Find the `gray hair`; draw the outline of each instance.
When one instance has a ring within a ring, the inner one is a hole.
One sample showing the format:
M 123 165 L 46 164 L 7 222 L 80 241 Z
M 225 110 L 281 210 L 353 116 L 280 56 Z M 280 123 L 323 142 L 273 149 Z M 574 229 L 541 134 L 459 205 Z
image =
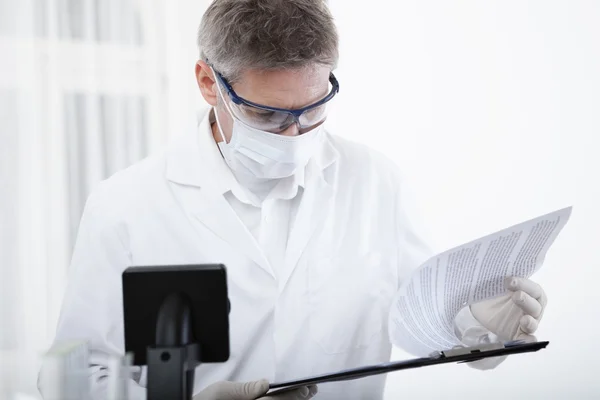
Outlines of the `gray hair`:
M 338 34 L 331 14 L 324 0 L 214 0 L 204 14 L 198 32 L 197 42 L 200 52 L 200 58 L 208 63 L 229 80 L 235 82 L 245 70 L 254 69 L 261 70 L 296 69 L 318 64 L 330 66 L 333 70 L 338 64 Z

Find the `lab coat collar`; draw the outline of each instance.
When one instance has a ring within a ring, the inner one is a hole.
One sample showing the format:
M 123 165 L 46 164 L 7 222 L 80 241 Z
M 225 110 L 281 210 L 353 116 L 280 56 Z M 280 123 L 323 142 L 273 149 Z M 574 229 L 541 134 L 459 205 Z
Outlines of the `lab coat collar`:
M 184 132 L 173 138 L 168 150 L 167 159 L 167 179 L 173 182 L 185 185 L 208 188 L 222 195 L 224 188 L 233 186 L 235 179 L 225 162 L 213 137 L 210 125 L 210 112 L 207 112 L 193 132 Z

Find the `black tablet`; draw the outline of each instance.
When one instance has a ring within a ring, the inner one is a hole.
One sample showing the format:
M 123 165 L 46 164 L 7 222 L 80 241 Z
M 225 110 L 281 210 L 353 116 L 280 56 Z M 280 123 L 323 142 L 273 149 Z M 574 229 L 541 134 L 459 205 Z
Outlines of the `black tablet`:
M 155 345 L 157 320 L 158 312 L 166 298 L 175 294 L 183 296 L 190 305 L 193 337 L 195 343 L 199 344 L 200 362 L 206 363 L 225 362 L 229 357 L 229 306 L 225 265 L 219 264 L 204 264 L 200 265 L 187 265 L 132 267 L 126 269 L 122 275 L 125 351 L 133 353 L 133 365 L 147 365 L 147 348 Z

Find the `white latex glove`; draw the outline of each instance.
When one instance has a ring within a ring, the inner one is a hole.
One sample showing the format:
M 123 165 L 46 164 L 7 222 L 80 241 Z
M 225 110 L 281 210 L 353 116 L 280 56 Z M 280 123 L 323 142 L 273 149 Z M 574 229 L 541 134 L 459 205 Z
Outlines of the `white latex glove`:
M 499 340 L 504 341 L 518 340 L 535 341 L 537 337 L 533 335 L 537 329 L 547 303 L 546 295 L 540 285 L 526 278 L 510 277 L 505 279 L 505 284 L 508 294 L 501 297 L 480 302 L 471 305 L 470 309 L 473 316 L 481 325 L 497 336 Z
M 547 300 L 544 292 L 540 286 L 528 279 L 522 278 L 510 277 L 505 280 L 505 285 L 508 293 L 498 298 L 483 301 L 472 305 L 461 310 L 455 321 L 456 334 L 465 346 L 476 346 L 495 342 L 515 340 L 536 341 L 534 334 L 542 317 Z M 494 369 L 508 357 L 503 356 L 484 359 L 468 363 L 468 366 L 475 369 L 484 370 Z
M 209 386 L 201 392 L 194 396 L 192 400 L 285 400 L 300 400 L 312 398 L 317 392 L 317 386 L 303 387 L 277 395 L 271 396 L 265 396 L 269 389 L 269 383 L 265 380 L 249 382 L 241 383 L 224 381 L 215 383 Z

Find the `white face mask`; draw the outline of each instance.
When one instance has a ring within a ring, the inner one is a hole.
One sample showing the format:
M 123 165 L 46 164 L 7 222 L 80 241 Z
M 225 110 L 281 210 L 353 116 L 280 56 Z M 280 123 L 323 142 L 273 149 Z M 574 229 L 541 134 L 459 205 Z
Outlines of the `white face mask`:
M 218 143 L 225 160 L 234 173 L 240 173 L 261 179 L 280 179 L 294 175 L 298 170 L 305 167 L 322 142 L 323 134 L 323 124 L 304 134 L 290 137 L 259 130 L 246 125 L 234 117 L 222 94 L 217 82 L 218 91 L 228 112 L 233 120 L 233 126 L 231 140 L 227 143 L 217 115 L 216 121 L 223 141 Z

